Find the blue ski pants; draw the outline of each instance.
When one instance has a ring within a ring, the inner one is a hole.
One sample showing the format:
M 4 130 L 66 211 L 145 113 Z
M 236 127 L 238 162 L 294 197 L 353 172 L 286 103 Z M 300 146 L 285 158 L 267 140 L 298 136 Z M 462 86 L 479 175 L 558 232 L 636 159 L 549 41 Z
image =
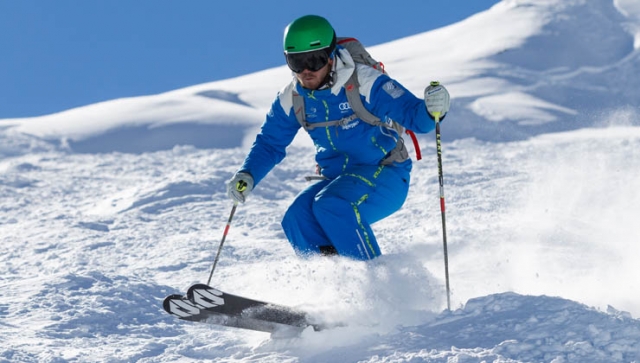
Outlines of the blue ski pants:
M 320 252 L 323 247 L 333 246 L 339 255 L 359 260 L 369 260 L 381 255 L 379 246 L 371 228 L 372 224 L 390 215 L 400 209 L 406 199 L 410 180 L 411 161 L 408 160 L 398 165 L 388 166 L 367 166 L 357 167 L 331 180 L 322 180 L 308 187 L 298 195 L 288 209 L 282 221 L 282 226 L 287 237 L 297 254 L 304 256 Z

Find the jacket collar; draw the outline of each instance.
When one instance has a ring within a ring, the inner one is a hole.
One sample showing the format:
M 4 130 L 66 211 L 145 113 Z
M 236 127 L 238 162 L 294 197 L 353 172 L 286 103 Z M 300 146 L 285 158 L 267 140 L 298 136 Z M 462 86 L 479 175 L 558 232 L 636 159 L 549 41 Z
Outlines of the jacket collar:
M 355 63 L 353 59 L 347 50 L 339 46 L 336 51 L 336 58 L 334 61 L 334 70 L 335 78 L 333 86 L 331 88 L 332 94 L 337 95 L 339 94 L 342 88 L 347 82 L 355 70 Z

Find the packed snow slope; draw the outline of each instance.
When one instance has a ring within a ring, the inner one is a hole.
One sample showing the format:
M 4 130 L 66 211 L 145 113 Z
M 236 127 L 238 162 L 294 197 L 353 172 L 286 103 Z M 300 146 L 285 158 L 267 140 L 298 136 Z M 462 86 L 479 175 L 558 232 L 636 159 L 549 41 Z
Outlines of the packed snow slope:
M 446 311 L 438 184 L 433 133 L 420 138 L 424 159 L 415 163 L 409 199 L 398 213 L 374 225 L 384 256 L 368 263 L 339 258 L 298 259 L 293 253 L 278 224 L 291 199 L 308 184 L 303 177 L 314 171 L 313 148 L 302 132 L 289 150 L 289 157 L 262 182 L 234 218 L 211 284 L 233 293 L 297 307 L 327 322 L 347 322 L 346 326 L 323 332 L 306 331 L 294 339 L 271 339 L 267 334 L 177 321 L 161 309 L 164 296 L 184 291 L 193 283 L 206 281 L 232 204 L 225 195 L 225 182 L 241 163 L 275 94 L 291 76 L 285 66 L 223 81 L 203 84 L 158 95 L 115 100 L 37 118 L 0 120 L 0 282 L 4 294 L 0 306 L 0 362 L 634 362 L 640 362 L 640 273 L 638 266 L 640 231 L 640 77 L 640 4 L 635 0 L 508 0 L 452 26 L 369 48 L 375 57 L 383 61 L 389 73 L 419 95 L 432 79 L 447 85 L 454 101 L 442 128 L 452 311 Z

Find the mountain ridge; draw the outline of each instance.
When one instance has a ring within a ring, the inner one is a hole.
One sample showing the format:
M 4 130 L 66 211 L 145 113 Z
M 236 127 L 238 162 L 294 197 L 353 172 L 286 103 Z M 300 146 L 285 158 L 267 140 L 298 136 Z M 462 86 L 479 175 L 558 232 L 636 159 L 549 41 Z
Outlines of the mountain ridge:
M 471 137 L 495 142 L 518 140 L 540 134 L 601 125 L 602 119 L 593 114 L 604 109 L 612 112 L 628 105 L 637 105 L 640 94 L 640 79 L 632 75 L 640 74 L 640 50 L 634 47 L 633 29 L 640 28 L 636 6 L 624 0 L 560 1 L 504 0 L 491 8 L 453 25 L 369 48 L 371 53 L 386 64 L 390 74 L 419 96 L 430 80 L 437 79 L 448 87 L 452 96 L 452 106 L 448 119 L 451 125 L 443 135 L 445 141 Z M 181 136 L 176 137 L 176 144 L 190 144 L 203 148 L 248 146 L 278 90 L 291 76 L 285 65 L 235 78 L 192 86 L 156 95 L 112 100 L 35 118 L 0 120 L 0 126 L 62 145 L 78 152 L 143 152 L 172 148 L 168 143 L 155 144 L 154 140 L 166 139 L 157 133 L 173 133 L 168 128 L 182 128 Z M 113 133 L 125 134 L 132 118 L 138 126 L 132 131 L 138 140 L 146 140 L 140 148 L 125 144 L 109 146 L 107 142 L 95 139 L 107 128 Z M 219 134 L 221 128 L 215 124 L 236 125 L 240 131 L 232 141 L 213 138 L 208 142 L 202 138 L 203 133 Z M 599 32 L 590 32 L 591 26 L 597 26 Z M 90 144 L 103 146 L 99 148 L 86 148 Z

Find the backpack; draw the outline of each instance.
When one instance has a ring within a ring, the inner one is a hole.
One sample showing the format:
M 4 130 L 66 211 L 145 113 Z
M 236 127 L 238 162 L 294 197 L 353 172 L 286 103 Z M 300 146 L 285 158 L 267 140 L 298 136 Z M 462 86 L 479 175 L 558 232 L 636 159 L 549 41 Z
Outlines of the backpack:
M 357 72 L 354 72 L 344 86 L 346 93 L 347 99 L 354 113 L 350 116 L 340 120 L 323 122 L 310 124 L 304 118 L 304 112 L 296 112 L 295 114 L 298 121 L 305 130 L 309 131 L 317 127 L 323 127 L 337 125 L 345 125 L 357 117 L 370 125 L 387 127 L 396 131 L 400 137 L 395 148 L 388 157 L 383 160 L 380 164 L 387 165 L 396 161 L 401 162 L 409 158 L 402 136 L 405 133 L 409 135 L 413 142 L 416 154 L 416 159 L 420 161 L 421 157 L 420 148 L 416 137 L 413 131 L 406 129 L 394 120 L 389 119 L 386 123 L 366 109 L 360 97 L 359 88 L 359 84 L 357 78 Z M 336 42 L 349 52 L 355 63 L 367 65 L 387 75 L 383 63 L 375 60 L 365 48 L 360 41 L 355 38 L 349 37 L 338 37 Z M 304 110 L 304 99 L 294 89 L 293 96 L 293 102 L 294 110 Z

